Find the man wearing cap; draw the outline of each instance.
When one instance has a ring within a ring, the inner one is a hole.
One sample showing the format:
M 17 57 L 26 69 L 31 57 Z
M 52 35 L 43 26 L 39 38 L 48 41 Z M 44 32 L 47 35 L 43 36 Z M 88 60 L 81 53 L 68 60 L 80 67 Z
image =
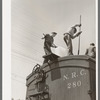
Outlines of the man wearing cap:
M 91 43 L 89 48 L 86 49 L 85 55 L 87 55 L 93 58 L 96 58 L 96 48 L 94 43 Z
M 64 40 L 67 46 L 67 49 L 68 49 L 68 55 L 73 55 L 73 46 L 72 46 L 72 39 L 74 39 L 75 37 L 78 37 L 82 33 L 82 31 L 79 32 L 78 33 L 76 27 L 80 27 L 81 26 L 81 24 L 76 24 L 75 26 L 72 27 L 71 28 L 69 32 L 66 33 L 64 33 Z M 77 33 L 76 32 L 77 32 Z
M 48 55 L 52 53 L 51 48 L 52 47 L 56 48 L 57 46 L 53 43 L 54 41 L 54 37 L 58 34 L 55 32 L 50 33 L 53 35 L 45 34 L 44 33 L 44 37 L 41 39 L 45 39 L 44 44 L 44 50 L 46 55 Z

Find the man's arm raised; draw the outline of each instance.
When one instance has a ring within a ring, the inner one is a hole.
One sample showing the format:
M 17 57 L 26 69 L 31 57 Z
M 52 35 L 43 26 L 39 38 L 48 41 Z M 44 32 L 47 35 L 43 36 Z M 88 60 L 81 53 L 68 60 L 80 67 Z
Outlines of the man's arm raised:
M 81 24 L 77 24 L 72 27 L 81 27 Z
M 72 36 L 70 37 L 73 39 L 79 36 L 82 32 L 81 30 L 80 32 L 79 32 Z

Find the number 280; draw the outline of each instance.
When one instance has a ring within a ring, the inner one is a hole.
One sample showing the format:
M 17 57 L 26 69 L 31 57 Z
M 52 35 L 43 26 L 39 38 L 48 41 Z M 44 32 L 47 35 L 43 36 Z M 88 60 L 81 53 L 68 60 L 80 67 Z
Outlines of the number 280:
M 81 81 L 76 81 L 78 82 L 75 81 L 71 83 L 69 83 L 67 84 L 67 88 L 70 89 L 71 88 L 80 87 L 81 85 Z

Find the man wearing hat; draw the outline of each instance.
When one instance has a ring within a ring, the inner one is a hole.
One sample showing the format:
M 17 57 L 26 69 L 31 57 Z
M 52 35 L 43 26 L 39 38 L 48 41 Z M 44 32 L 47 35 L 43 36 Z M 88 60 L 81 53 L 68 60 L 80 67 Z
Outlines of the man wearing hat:
M 69 32 L 66 33 L 64 33 L 64 40 L 67 46 L 67 49 L 68 49 L 68 55 L 73 55 L 73 46 L 72 46 L 72 39 L 74 39 L 75 37 L 78 37 L 82 33 L 82 31 L 79 32 L 78 33 L 76 27 L 80 27 L 81 26 L 81 24 L 76 24 L 75 26 L 72 27 L 71 28 Z M 77 32 L 77 33 L 76 32 Z
M 52 47 L 56 48 L 57 46 L 53 43 L 54 41 L 54 37 L 58 34 L 55 32 L 50 33 L 53 35 L 46 34 L 42 34 L 45 36 L 41 39 L 45 39 L 44 44 L 44 50 L 46 55 L 48 55 L 52 53 L 51 48 Z
M 86 49 L 85 55 L 87 55 L 93 58 L 96 58 L 96 48 L 94 43 L 91 43 L 89 48 Z

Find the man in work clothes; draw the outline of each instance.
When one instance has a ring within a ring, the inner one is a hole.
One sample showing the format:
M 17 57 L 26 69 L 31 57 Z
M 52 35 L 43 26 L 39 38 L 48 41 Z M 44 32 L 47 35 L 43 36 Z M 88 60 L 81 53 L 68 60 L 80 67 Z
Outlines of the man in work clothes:
M 72 46 L 72 39 L 74 39 L 75 37 L 78 37 L 82 33 L 82 31 L 79 32 L 78 33 L 76 27 L 81 27 L 81 24 L 76 24 L 75 26 L 71 27 L 71 30 L 68 32 L 67 33 L 64 33 L 64 40 L 67 46 L 67 49 L 68 49 L 68 55 L 73 55 L 73 46 Z M 77 32 L 77 33 L 76 32 Z
M 51 48 L 52 47 L 56 48 L 57 46 L 53 43 L 54 41 L 54 37 L 58 34 L 55 32 L 50 33 L 53 35 L 45 34 L 44 33 L 44 37 L 41 39 L 45 39 L 44 44 L 44 50 L 46 55 L 51 54 L 52 53 Z
M 51 47 L 56 48 L 58 47 L 54 44 L 54 37 L 58 34 L 55 32 L 50 33 L 53 35 L 45 34 L 44 33 L 44 37 L 41 39 L 45 39 L 44 44 L 44 50 L 46 55 L 48 55 L 52 53 L 51 48 Z M 46 58 L 44 62 L 44 63 L 47 62 Z
M 86 49 L 85 55 L 87 55 L 93 58 L 96 58 L 96 48 L 94 43 L 91 43 L 89 48 Z

